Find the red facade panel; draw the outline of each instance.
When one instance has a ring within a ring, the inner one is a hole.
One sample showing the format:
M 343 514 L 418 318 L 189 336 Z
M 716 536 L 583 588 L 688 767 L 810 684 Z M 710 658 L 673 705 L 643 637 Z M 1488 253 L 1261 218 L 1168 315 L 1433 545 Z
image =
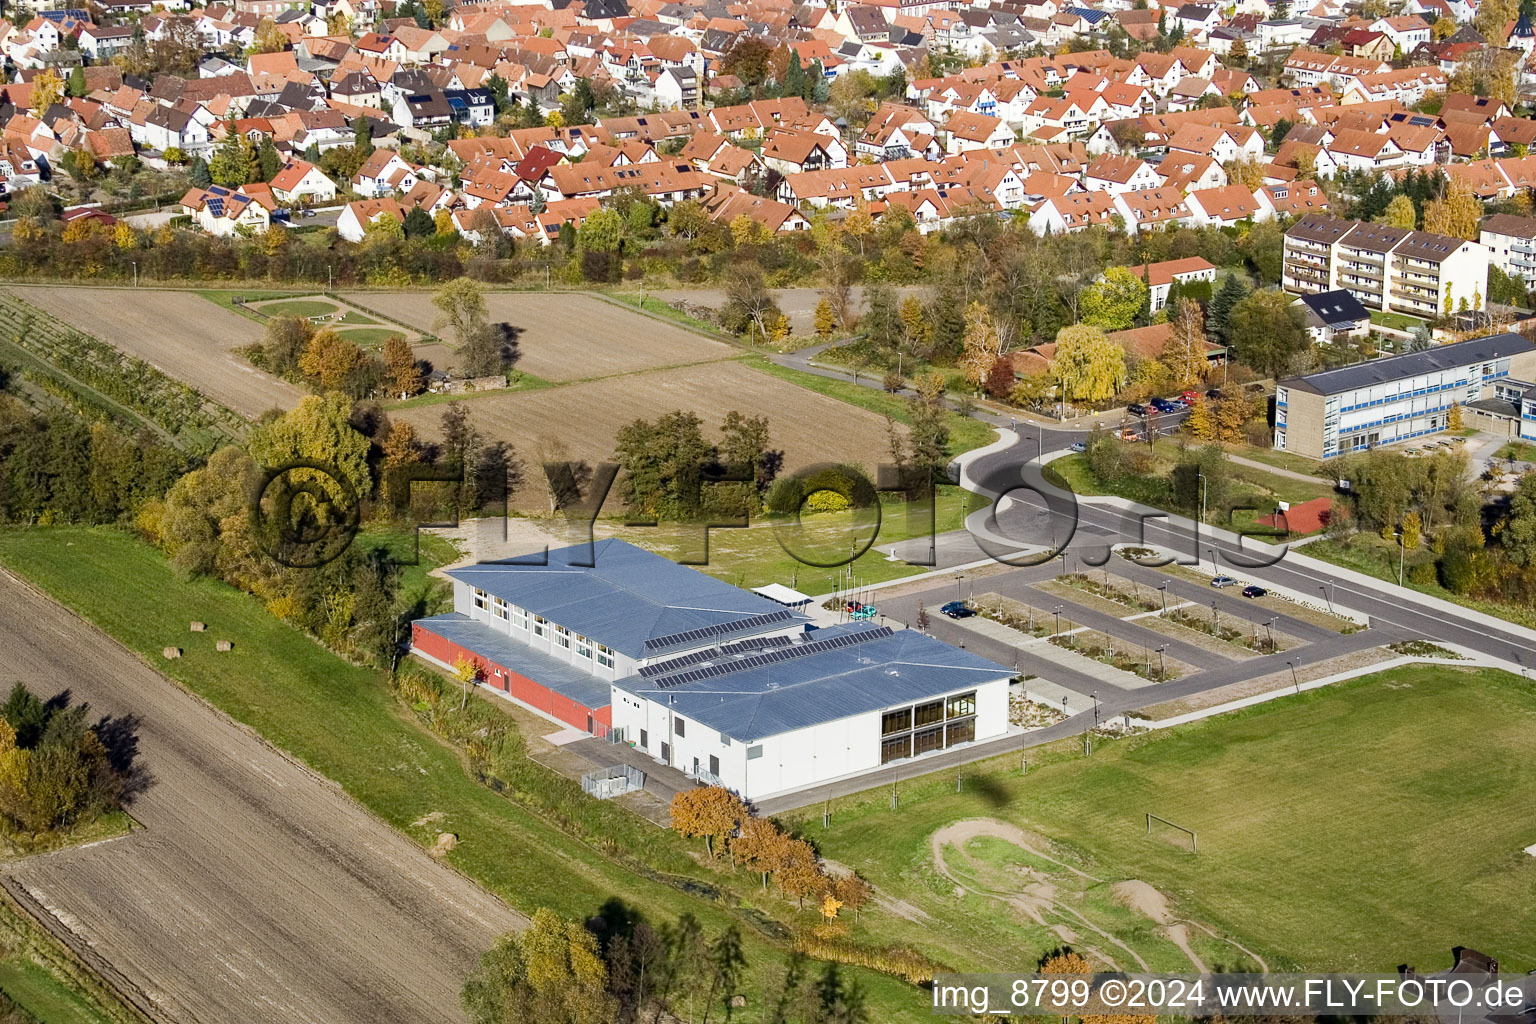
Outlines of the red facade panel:
M 481 680 L 487 685 L 502 691 L 522 703 L 572 726 L 584 730 L 605 731 L 611 724 L 611 707 L 591 708 L 555 692 L 539 683 L 479 655 L 425 628 L 419 623 L 413 623 L 412 644 L 414 648 L 448 665 L 456 665 L 461 658 L 469 661 L 479 669 Z

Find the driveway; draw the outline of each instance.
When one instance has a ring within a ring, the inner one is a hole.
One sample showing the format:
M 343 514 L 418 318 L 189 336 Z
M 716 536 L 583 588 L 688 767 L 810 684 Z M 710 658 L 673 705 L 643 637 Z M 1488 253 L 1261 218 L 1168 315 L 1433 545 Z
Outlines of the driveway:
M 286 1024 L 462 1021 L 457 991 L 481 952 L 523 920 L 499 900 L 444 866 L 356 804 L 340 788 L 294 763 L 151 668 L 90 625 L 0 570 L 0 654 L 10 675 L 50 689 L 66 685 L 97 714 L 137 716 L 137 762 L 151 779 L 128 809 L 144 829 L 112 841 L 13 862 L 2 869 L 7 888 L 156 1021 L 201 1024 L 259 1021 Z

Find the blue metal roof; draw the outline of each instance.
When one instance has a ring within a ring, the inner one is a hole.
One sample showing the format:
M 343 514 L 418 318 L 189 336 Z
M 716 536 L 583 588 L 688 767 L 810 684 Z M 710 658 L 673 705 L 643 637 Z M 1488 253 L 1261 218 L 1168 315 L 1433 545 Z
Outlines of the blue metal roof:
M 776 654 L 744 657 L 738 669 L 727 659 L 709 664 L 703 672 L 695 661 L 673 674 L 628 677 L 615 681 L 614 686 L 671 708 L 675 712 L 743 743 L 854 715 L 941 696 L 1014 674 L 1012 670 L 914 630 L 895 631 L 865 623 L 821 629 L 804 635 L 803 642 L 818 649 L 800 656 Z
M 550 551 L 545 565 L 527 561 L 479 563 L 446 571 L 450 577 L 530 611 L 636 659 L 656 656 L 655 641 L 705 629 L 698 639 L 722 640 L 779 630 L 806 619 L 771 601 L 623 541 L 609 539 Z
M 458 613 L 416 620 L 416 624 L 503 667 L 511 670 L 590 709 L 607 707 L 611 701 L 611 684 L 552 656 L 545 654 L 498 631 Z

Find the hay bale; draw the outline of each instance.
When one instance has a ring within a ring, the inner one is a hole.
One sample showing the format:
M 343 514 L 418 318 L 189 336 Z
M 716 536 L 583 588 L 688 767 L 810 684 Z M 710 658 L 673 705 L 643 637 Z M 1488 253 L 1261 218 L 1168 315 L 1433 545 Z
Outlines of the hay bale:
M 176 659 L 181 657 L 182 648 L 169 646 L 162 649 L 162 656 L 167 659 Z
M 433 856 L 439 858 L 444 857 L 455 848 L 458 842 L 458 838 L 456 834 L 449 832 L 440 832 L 434 845 L 428 852 Z
M 232 650 L 233 646 L 232 641 L 226 640 L 216 641 L 216 650 L 220 652 L 227 652 Z
M 202 632 L 206 631 L 207 627 L 205 623 L 200 621 L 194 621 L 190 623 L 190 630 L 193 632 Z

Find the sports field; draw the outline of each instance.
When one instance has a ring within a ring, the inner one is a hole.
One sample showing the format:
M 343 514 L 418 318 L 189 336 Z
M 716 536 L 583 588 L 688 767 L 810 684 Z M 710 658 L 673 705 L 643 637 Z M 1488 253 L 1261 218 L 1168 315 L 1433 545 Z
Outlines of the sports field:
M 928 941 L 989 968 L 1012 956 L 1020 969 L 1056 942 L 1075 943 L 1131 970 L 1140 959 L 1156 969 L 1188 969 L 1188 955 L 1169 946 L 1171 926 L 1182 922 L 1195 955 L 1206 964 L 1265 961 L 1269 967 L 1391 972 L 1404 962 L 1427 970 L 1448 967 L 1451 947 L 1462 944 L 1495 955 L 1509 972 L 1536 968 L 1536 859 L 1522 850 L 1536 842 L 1536 770 L 1536 685 L 1498 671 L 1413 665 L 1158 734 L 1100 745 L 1086 760 L 1079 744 L 1036 757 L 1023 778 L 1015 756 L 993 777 L 971 779 L 958 795 L 953 772 L 903 785 L 902 807 L 893 814 L 885 790 L 832 807 L 833 828 L 822 833 L 819 816 L 805 823 L 825 855 L 868 871 L 872 882 L 906 900 Z M 1145 815 L 1150 812 L 1198 832 L 1198 855 L 1190 854 L 1188 836 L 1160 825 L 1148 839 Z M 1159 902 L 1166 903 L 1164 923 L 1153 929 Z
M 191 385 L 216 402 L 252 418 L 272 408 L 289 408 L 305 393 L 300 388 L 254 368 L 234 350 L 262 338 L 261 324 L 209 302 L 194 291 L 78 287 L 12 286 L 11 292 L 63 322 L 148 362 L 169 375 Z
M 515 369 L 549 381 L 575 381 L 661 367 L 727 359 L 740 353 L 730 345 L 708 339 L 676 325 L 659 321 L 594 296 L 577 293 L 523 293 L 489 292 L 484 296 L 491 322 L 505 322 L 518 330 Z M 430 333 L 437 314 L 428 291 L 416 292 L 360 292 L 342 296 L 349 300 Z

